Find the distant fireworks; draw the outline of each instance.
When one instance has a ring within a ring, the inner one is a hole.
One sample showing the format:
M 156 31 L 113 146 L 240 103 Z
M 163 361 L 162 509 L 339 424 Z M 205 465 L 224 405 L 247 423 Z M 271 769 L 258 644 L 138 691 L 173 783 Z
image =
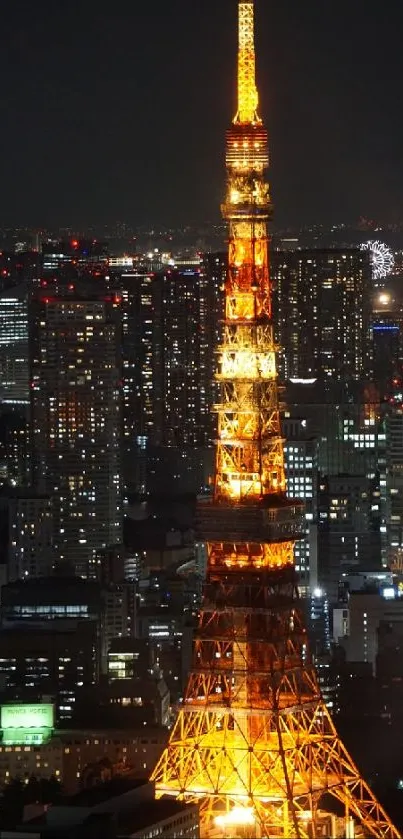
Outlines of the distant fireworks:
M 394 266 L 394 258 L 392 250 L 379 240 L 370 240 L 361 245 L 361 249 L 370 251 L 370 256 L 373 275 L 373 279 L 378 280 L 383 279 L 390 274 Z

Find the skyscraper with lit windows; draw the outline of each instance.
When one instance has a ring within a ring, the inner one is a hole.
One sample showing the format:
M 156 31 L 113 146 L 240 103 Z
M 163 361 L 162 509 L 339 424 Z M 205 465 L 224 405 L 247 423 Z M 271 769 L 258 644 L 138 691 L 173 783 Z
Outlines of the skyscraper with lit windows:
M 159 492 L 169 479 L 171 492 L 198 491 L 203 484 L 203 479 L 212 469 L 212 442 L 215 429 L 209 406 L 216 401 L 217 388 L 213 378 L 216 342 L 222 315 L 222 269 L 219 255 L 210 255 L 204 261 L 178 268 L 168 268 L 164 271 L 144 273 L 133 271 L 111 259 L 108 280 L 109 287 L 118 289 L 122 297 L 123 464 L 122 471 L 126 490 L 141 497 L 151 492 Z
M 212 377 L 215 357 L 214 304 L 214 290 L 211 286 L 208 273 L 201 264 L 179 269 L 174 269 L 159 273 L 153 280 L 153 348 L 154 414 L 150 463 L 150 488 L 158 491 L 164 475 L 170 477 L 173 492 L 200 491 L 212 470 L 212 448 L 213 424 L 210 409 L 213 393 Z
M 218 401 L 219 389 L 215 376 L 216 368 L 216 348 L 220 343 L 222 336 L 225 308 L 225 298 L 224 291 L 228 265 L 228 253 L 214 252 L 204 255 L 200 277 L 200 329 L 201 361 L 203 366 L 205 379 L 204 383 L 208 409 Z M 216 432 L 214 415 L 210 412 L 211 429 L 209 433 L 214 441 Z
M 30 303 L 30 329 L 32 476 L 35 489 L 53 498 L 53 538 L 54 562 L 65 564 L 81 577 L 91 576 L 96 549 L 121 542 L 121 500 L 120 455 L 121 417 L 121 296 L 107 292 L 100 284 L 81 280 L 79 285 L 59 283 L 36 291 Z
M 320 558 L 318 573 L 319 586 L 324 590 L 331 601 L 336 602 L 339 595 L 339 586 L 344 572 L 352 571 L 381 571 L 381 519 L 379 479 L 377 475 L 370 481 L 366 475 L 341 474 L 334 476 L 326 476 L 320 480 L 318 495 L 318 551 Z
M 283 432 L 286 439 L 284 446 L 285 470 L 287 485 L 287 494 L 289 498 L 301 498 L 305 504 L 304 516 L 305 521 L 303 538 L 295 543 L 295 567 L 298 574 L 300 590 L 303 594 L 307 594 L 311 586 L 316 583 L 317 549 L 317 500 L 318 478 L 318 442 L 316 437 L 311 433 L 306 419 L 285 417 L 282 423 Z
M 155 402 L 154 439 L 155 443 L 167 446 L 185 445 L 197 446 L 205 442 L 204 414 L 208 415 L 208 406 L 203 411 L 204 405 L 200 393 L 200 368 L 199 325 L 200 321 L 199 286 L 199 268 L 190 268 L 185 270 L 170 270 L 156 277 L 154 281 L 155 318 L 154 323 L 154 364 L 157 378 L 154 404 Z
M 273 298 L 274 320 L 276 327 L 276 336 L 282 349 L 279 356 L 279 374 L 282 379 L 301 379 L 318 378 L 326 382 L 333 380 L 360 381 L 370 369 L 370 335 L 369 330 L 371 302 L 372 276 L 368 252 L 356 248 L 273 251 L 272 260 L 274 290 Z
M 122 454 L 122 476 L 125 488 L 128 492 L 135 492 L 140 498 L 147 494 L 147 456 L 148 446 L 154 423 L 154 377 L 153 354 L 153 326 L 154 320 L 153 287 L 154 280 L 152 274 L 142 274 L 112 266 L 109 279 L 112 286 L 117 288 L 122 298 L 122 431 L 123 435 Z
M 29 402 L 28 365 L 28 288 L 26 284 L 21 284 L 0 294 L 0 401 L 14 404 L 23 404 Z

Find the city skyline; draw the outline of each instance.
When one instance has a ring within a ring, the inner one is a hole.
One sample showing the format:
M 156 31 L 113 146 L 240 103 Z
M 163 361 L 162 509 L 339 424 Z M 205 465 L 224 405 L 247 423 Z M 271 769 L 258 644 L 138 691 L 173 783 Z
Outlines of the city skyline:
M 76 838 L 89 834 L 141 839 L 163 833 L 188 839 L 369 837 L 403 839 L 403 760 L 400 741 L 403 719 L 403 220 L 380 227 L 399 205 L 402 126 L 398 108 L 401 11 L 347 3 L 339 0 L 336 18 L 328 4 L 244 0 L 121 7 L 70 4 L 64 13 L 44 0 L 37 9 L 18 1 L 4 15 L 3 69 L 12 80 L 4 96 L 3 205 L 0 234 L 0 832 Z
M 124 216 L 139 222 L 183 221 L 186 217 L 202 219 L 217 216 L 225 178 L 224 161 L 219 142 L 228 120 L 222 101 L 232 101 L 235 110 L 235 90 L 226 56 L 237 51 L 232 24 L 234 0 L 209 5 L 187 4 L 184 0 L 156 9 L 155 4 L 101 10 L 90 0 L 84 10 L 72 7 L 69 17 L 47 2 L 32 10 L 20 1 L 3 13 L 3 49 L 0 62 L 5 85 L 3 100 L 3 219 L 41 226 L 51 222 L 84 224 L 92 217 L 97 223 Z M 403 123 L 398 106 L 402 71 L 399 40 L 403 11 L 394 0 L 386 6 L 339 3 L 337 16 L 314 0 L 302 8 L 295 2 L 273 5 L 257 2 L 259 75 L 262 80 L 261 109 L 269 124 L 273 190 L 277 224 L 309 223 L 319 219 L 329 223 L 362 215 L 396 217 L 400 212 L 403 169 L 400 163 Z

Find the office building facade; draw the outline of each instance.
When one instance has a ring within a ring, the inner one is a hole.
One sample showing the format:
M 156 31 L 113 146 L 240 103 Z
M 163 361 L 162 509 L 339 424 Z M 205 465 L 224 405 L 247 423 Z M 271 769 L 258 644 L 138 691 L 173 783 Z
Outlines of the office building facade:
M 7 532 L 7 582 L 30 577 L 42 577 L 51 573 L 54 559 L 52 547 L 53 528 L 52 523 L 52 502 L 50 497 L 45 495 L 39 495 L 27 488 L 14 488 L 6 487 L 0 491 L 0 514 L 1 520 Z
M 29 400 L 28 332 L 28 288 L 26 284 L 20 284 L 0 294 L 0 401 L 13 404 L 27 404 Z
M 333 249 L 274 251 L 272 257 L 274 291 L 273 298 L 273 309 L 278 341 L 281 348 L 279 360 L 279 374 L 281 379 L 303 379 L 318 378 L 322 380 L 360 381 L 370 368 L 370 339 L 369 332 L 370 310 L 370 297 L 372 285 L 369 254 L 357 248 Z
M 33 485 L 38 491 L 52 497 L 53 509 L 53 543 L 56 563 L 65 563 L 80 576 L 86 577 L 97 549 L 122 542 L 120 456 L 121 434 L 121 298 L 115 294 L 105 294 L 100 287 L 80 281 L 80 292 L 73 284 L 57 285 L 51 291 L 41 288 L 34 293 L 30 305 L 31 431 Z
M 354 570 L 378 570 L 382 569 L 381 552 L 381 535 L 380 494 L 379 483 L 376 478 L 371 481 L 366 476 L 345 474 L 321 479 L 318 494 L 318 583 L 332 603 L 337 601 L 342 573 Z

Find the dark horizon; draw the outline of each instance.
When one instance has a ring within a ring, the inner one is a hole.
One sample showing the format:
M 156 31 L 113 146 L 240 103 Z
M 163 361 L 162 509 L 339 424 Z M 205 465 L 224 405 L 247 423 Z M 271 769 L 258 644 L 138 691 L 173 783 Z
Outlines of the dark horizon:
M 84 9 L 74 1 L 68 11 L 45 0 L 38 7 L 18 0 L 3 10 L 0 66 L 3 79 L 1 180 L 2 200 L 0 223 L 33 226 L 100 225 L 120 218 L 132 224 L 182 224 L 189 220 L 219 219 L 225 181 L 224 137 L 235 111 L 237 13 L 235 0 L 202 3 L 176 2 L 105 6 L 88 0 Z M 261 114 L 270 133 L 271 175 L 276 227 L 348 221 L 361 217 L 401 220 L 403 120 L 400 103 L 403 62 L 400 39 L 403 22 L 403 7 L 395 0 L 381 6 L 373 0 L 340 1 L 334 9 L 316 0 L 304 5 L 292 0 L 277 4 L 256 0 L 258 76 Z

